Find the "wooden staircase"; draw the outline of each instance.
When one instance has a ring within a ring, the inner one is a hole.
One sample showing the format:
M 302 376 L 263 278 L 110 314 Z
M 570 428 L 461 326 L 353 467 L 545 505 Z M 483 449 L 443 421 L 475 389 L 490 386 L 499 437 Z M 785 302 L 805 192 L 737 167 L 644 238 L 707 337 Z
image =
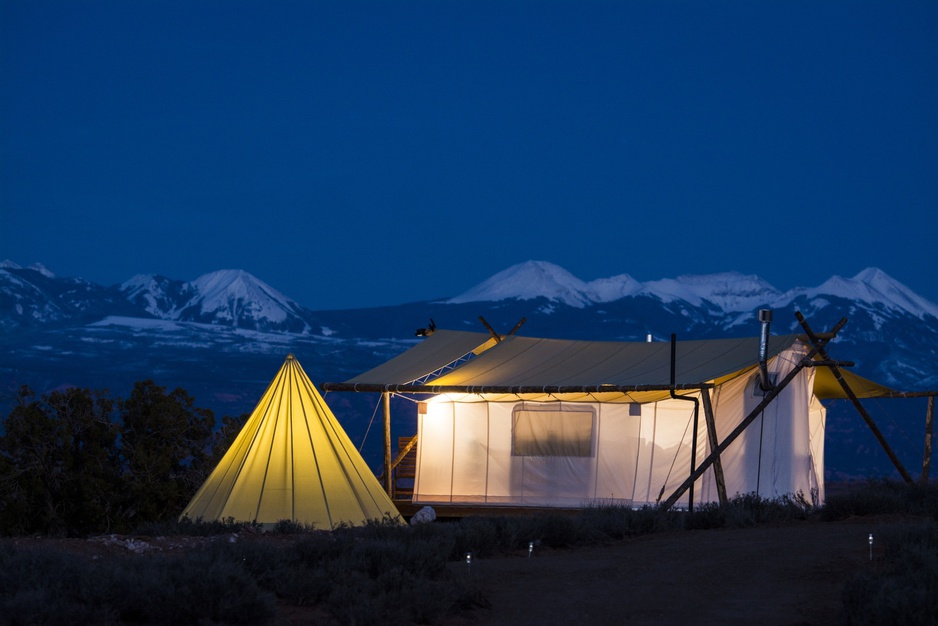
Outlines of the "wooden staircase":
M 405 437 L 399 437 L 398 454 L 392 469 L 392 499 L 410 501 L 413 495 L 416 472 L 417 446 L 417 435 Z

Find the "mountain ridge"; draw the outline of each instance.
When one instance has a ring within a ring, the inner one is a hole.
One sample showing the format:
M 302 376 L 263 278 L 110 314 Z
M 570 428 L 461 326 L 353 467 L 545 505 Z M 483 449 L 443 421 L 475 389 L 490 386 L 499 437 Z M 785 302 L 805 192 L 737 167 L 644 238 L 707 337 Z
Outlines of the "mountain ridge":
M 659 306 L 678 314 L 709 319 L 707 323 L 728 330 L 746 323 L 749 314 L 760 308 L 821 310 L 834 300 L 850 301 L 873 316 L 908 315 L 923 321 L 938 317 L 938 307 L 877 268 L 867 268 L 851 278 L 833 276 L 817 287 L 798 287 L 782 292 L 760 277 L 735 271 L 701 275 L 687 274 L 641 283 L 626 273 L 585 282 L 561 267 L 545 261 L 528 261 L 503 270 L 455 297 L 431 302 L 435 306 L 505 306 L 512 302 L 530 304 L 546 316 L 562 308 L 585 309 Z M 252 330 L 326 336 L 336 332 L 342 311 L 314 311 L 303 306 L 245 270 L 228 269 L 208 273 L 188 282 L 157 275 L 139 274 L 116 286 L 104 287 L 79 278 L 58 278 L 42 264 L 24 268 L 6 260 L 0 264 L 0 331 L 98 319 L 110 316 L 151 318 L 184 322 L 197 322 Z M 431 303 L 409 303 L 405 306 L 427 306 Z
M 559 266 L 543 261 L 528 261 L 503 270 L 461 294 L 445 301 L 451 303 L 499 301 L 511 298 L 526 300 L 541 297 L 576 307 L 605 303 L 630 296 L 647 295 L 661 299 L 665 303 L 681 299 L 697 306 L 705 300 L 715 305 L 721 312 L 730 313 L 751 310 L 761 305 L 785 306 L 801 295 L 812 297 L 832 295 L 900 309 L 922 318 L 927 314 L 938 319 L 938 305 L 928 301 L 877 268 L 866 268 L 849 280 L 835 275 L 816 288 L 796 287 L 783 293 L 756 275 L 728 272 L 701 275 L 689 274 L 642 283 L 627 274 L 585 282 Z

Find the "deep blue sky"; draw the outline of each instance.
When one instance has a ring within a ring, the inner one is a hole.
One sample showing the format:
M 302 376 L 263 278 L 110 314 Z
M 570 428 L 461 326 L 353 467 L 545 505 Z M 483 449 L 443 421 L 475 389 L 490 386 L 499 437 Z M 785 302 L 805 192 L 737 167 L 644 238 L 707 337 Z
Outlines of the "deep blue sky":
M 24 265 L 41 261 L 56 273 L 113 285 L 141 272 L 188 280 L 217 269 L 243 268 L 307 306 L 324 309 L 394 304 L 458 294 L 504 268 L 529 259 L 552 261 L 586 280 L 626 273 L 640 280 L 731 270 L 760 275 L 781 290 L 877 266 L 934 302 L 938 297 L 938 2 L 697 2 L 510 2 L 229 2 L 0 0 L 0 256 Z

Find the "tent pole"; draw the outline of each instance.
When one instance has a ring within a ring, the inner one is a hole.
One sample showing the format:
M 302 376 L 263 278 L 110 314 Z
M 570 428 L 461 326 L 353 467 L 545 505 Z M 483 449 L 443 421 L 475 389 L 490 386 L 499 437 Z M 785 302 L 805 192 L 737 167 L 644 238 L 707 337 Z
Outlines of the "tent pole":
M 501 342 L 502 338 L 494 329 L 484 318 L 481 314 L 478 318 L 480 321 L 489 332 L 497 344 Z
M 705 418 L 707 425 L 707 432 L 711 453 L 718 448 L 718 441 L 715 424 L 715 419 L 709 390 L 701 390 L 701 395 Z M 722 464 L 720 456 L 718 452 L 713 463 L 715 477 L 720 505 L 725 505 L 728 501 Z
M 693 475 L 696 468 L 696 455 L 699 415 L 699 402 L 695 397 L 680 396 L 675 393 L 676 377 L 676 334 L 672 333 L 670 347 L 671 351 L 670 356 L 670 398 L 678 400 L 694 402 L 693 419 L 693 428 L 691 449 L 690 474 Z M 688 507 L 688 511 L 693 514 L 694 500 L 694 480 L 689 484 Z
M 934 417 L 935 395 L 928 396 L 926 415 L 925 442 L 922 474 L 920 478 L 921 485 L 927 484 L 929 479 L 930 468 L 932 452 L 933 424 Z
M 384 468 L 385 488 L 388 495 L 393 497 L 393 481 L 391 473 L 391 444 L 390 411 L 390 393 L 384 392 L 382 396 L 384 420 Z
M 699 466 L 661 505 L 662 510 L 669 510 L 687 490 L 692 483 L 696 480 L 714 463 L 716 458 L 732 444 L 761 413 L 801 371 L 805 367 L 810 365 L 811 360 L 823 347 L 847 322 L 847 318 L 842 318 L 830 333 L 831 337 L 827 339 L 819 339 L 819 345 L 815 345 L 802 360 L 793 367 L 789 374 L 764 396 L 762 400 Z
M 839 368 L 833 364 L 828 365 L 835 378 L 863 419 L 900 474 L 907 483 L 912 483 L 913 479 L 905 469 L 879 429 L 841 374 Z M 800 311 L 796 311 L 795 315 L 807 334 L 810 340 L 818 349 L 819 356 L 825 360 L 829 359 L 823 344 L 819 344 L 818 339 Z

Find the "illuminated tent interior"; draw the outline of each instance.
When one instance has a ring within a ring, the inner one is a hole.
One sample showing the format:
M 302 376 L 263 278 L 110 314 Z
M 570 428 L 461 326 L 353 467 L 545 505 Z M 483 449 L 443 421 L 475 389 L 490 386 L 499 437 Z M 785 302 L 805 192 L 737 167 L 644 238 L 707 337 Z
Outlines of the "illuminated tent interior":
M 371 519 L 400 518 L 398 511 L 294 356 L 290 354 L 227 452 L 180 516 L 193 519 L 222 520 L 230 517 L 236 520 L 271 525 L 283 520 L 312 525 L 316 528 L 330 530 L 340 524 L 361 525 Z
M 682 341 L 675 344 L 674 399 L 671 393 L 671 344 L 667 342 L 614 342 L 572 341 L 509 336 L 497 340 L 483 333 L 437 330 L 423 342 L 394 359 L 343 384 L 327 384 L 324 389 L 424 394 L 418 413 L 417 464 L 413 502 L 420 505 L 450 504 L 575 507 L 597 504 L 640 506 L 659 502 L 687 479 L 693 465 L 700 462 L 761 403 L 765 395 L 760 386 L 759 338 Z M 794 335 L 769 338 L 765 363 L 772 380 L 795 376 L 718 458 L 676 506 L 718 501 L 718 482 L 725 484 L 725 494 L 755 493 L 768 498 L 800 493 L 819 503 L 824 499 L 824 435 L 826 412 L 820 399 L 844 396 L 826 367 L 803 367 L 799 364 L 812 348 L 806 339 Z M 859 398 L 886 395 L 891 390 L 843 371 Z M 715 436 L 710 439 L 703 409 L 703 393 L 709 393 Z

